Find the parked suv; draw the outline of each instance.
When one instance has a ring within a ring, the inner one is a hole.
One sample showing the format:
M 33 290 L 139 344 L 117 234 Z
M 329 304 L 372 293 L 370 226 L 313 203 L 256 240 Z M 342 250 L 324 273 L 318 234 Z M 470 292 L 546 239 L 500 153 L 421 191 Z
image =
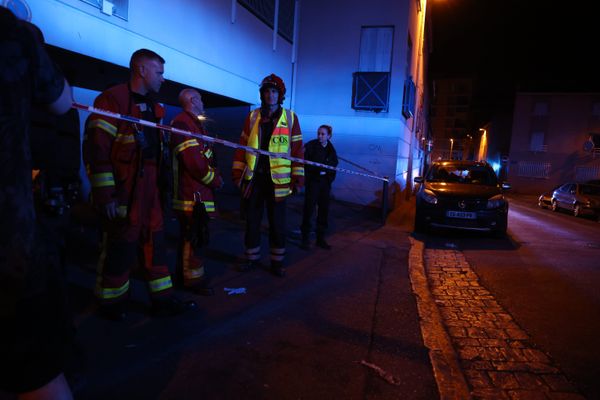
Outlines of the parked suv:
M 472 161 L 440 161 L 433 163 L 425 177 L 415 177 L 414 181 L 418 184 L 416 199 L 416 210 L 414 226 L 416 232 L 425 232 L 431 227 L 452 228 L 466 230 L 489 232 L 502 236 L 506 234 L 507 227 L 508 203 L 503 194 L 504 189 L 509 189 L 510 185 L 500 183 L 494 171 L 488 163 Z

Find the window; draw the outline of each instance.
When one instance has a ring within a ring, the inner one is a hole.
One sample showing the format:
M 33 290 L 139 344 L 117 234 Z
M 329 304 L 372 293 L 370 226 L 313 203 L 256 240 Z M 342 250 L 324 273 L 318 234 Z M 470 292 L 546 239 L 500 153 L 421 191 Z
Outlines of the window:
M 406 76 L 404 84 L 403 92 L 402 109 L 402 115 L 407 119 L 413 117 L 415 112 L 416 92 L 416 86 L 412 78 L 411 72 L 412 68 L 412 60 L 413 46 L 411 36 L 408 32 L 407 39 L 406 70 Z
M 105 2 L 108 8 L 110 8 L 110 3 L 113 5 L 112 10 L 112 15 L 116 16 L 127 21 L 128 19 L 128 6 L 129 0 L 110 0 L 110 2 L 103 0 L 80 0 L 86 3 L 95 6 L 101 10 L 105 9 Z
M 415 106 L 416 88 L 415 84 L 410 76 L 406 78 L 403 91 L 402 114 L 406 119 L 413 117 L 415 112 Z
M 545 152 L 547 149 L 547 147 L 544 143 L 544 132 L 533 132 L 531 133 L 530 144 L 530 151 L 539 152 Z
M 291 43 L 293 42 L 293 38 L 295 5 L 295 0 L 279 0 L 279 11 L 277 16 L 278 32 L 284 39 Z M 274 28 L 275 20 L 275 9 L 276 7 L 275 0 L 238 0 L 238 3 L 248 10 L 272 29 Z
M 393 26 L 376 26 L 370 27 L 364 26 L 361 31 L 361 35 L 359 67 L 358 72 L 389 72 L 391 69 L 392 51 L 394 30 Z
M 389 104 L 390 73 L 391 67 L 394 26 L 363 26 L 361 32 L 361 36 L 358 71 L 353 74 L 352 102 L 352 108 L 356 110 L 365 110 L 379 112 L 383 111 L 387 112 Z

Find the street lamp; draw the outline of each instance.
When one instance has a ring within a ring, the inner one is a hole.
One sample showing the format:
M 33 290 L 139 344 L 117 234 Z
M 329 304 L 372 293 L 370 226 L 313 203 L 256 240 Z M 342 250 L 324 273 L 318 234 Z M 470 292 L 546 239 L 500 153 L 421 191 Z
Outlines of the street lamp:
M 480 140 L 478 155 L 478 161 L 483 161 L 486 159 L 487 155 L 487 129 L 483 128 L 479 128 L 479 129 L 482 133 Z
M 453 157 L 453 145 L 454 141 L 453 138 L 450 138 L 450 158 L 452 161 Z

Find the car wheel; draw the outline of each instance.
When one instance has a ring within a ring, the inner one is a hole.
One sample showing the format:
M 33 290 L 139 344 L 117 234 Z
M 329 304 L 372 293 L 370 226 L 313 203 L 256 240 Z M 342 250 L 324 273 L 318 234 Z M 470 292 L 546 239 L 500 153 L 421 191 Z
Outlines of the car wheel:
M 579 217 L 581 214 L 581 206 L 579 204 L 575 204 L 573 210 L 573 214 L 575 217 Z
M 507 226 L 508 224 L 507 219 L 504 219 L 501 224 L 499 224 L 495 230 L 493 232 L 493 236 L 497 238 L 505 238 L 507 235 Z
M 551 202 L 551 207 L 552 211 L 557 212 L 559 209 L 558 205 L 556 201 L 556 200 L 553 199 Z
M 543 200 L 541 198 L 539 199 L 538 200 L 538 206 L 541 208 L 545 209 L 547 207 Z

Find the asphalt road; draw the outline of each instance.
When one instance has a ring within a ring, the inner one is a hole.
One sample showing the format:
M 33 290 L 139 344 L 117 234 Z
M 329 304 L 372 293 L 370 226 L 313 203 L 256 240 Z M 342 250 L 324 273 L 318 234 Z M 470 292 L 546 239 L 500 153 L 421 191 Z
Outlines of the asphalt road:
M 441 232 L 428 236 L 427 247 L 454 248 L 461 250 L 483 284 L 531 337 L 536 345 L 550 355 L 587 398 L 594 399 L 600 398 L 600 322 L 600 223 L 588 218 L 576 218 L 566 213 L 557 213 L 537 208 L 535 197 L 513 197 L 509 214 L 509 236 L 505 239 L 498 239 L 472 234 Z

